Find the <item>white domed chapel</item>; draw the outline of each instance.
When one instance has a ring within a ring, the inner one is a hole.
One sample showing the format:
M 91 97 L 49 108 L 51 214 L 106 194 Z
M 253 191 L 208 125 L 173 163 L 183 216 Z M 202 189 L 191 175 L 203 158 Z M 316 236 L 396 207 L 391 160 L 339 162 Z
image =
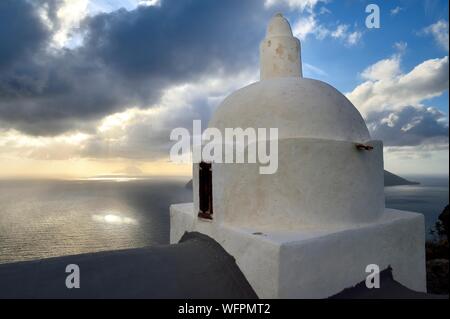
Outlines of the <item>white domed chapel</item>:
M 382 270 L 391 265 L 395 280 L 414 290 L 425 291 L 424 221 L 423 215 L 384 208 L 383 145 L 381 141 L 372 140 L 364 120 L 358 111 L 344 95 L 327 83 L 302 77 L 301 42 L 293 36 L 289 22 L 280 14 L 276 14 L 270 21 L 260 47 L 260 80 L 229 95 L 218 107 L 208 125 L 224 133 L 226 128 L 277 128 L 278 169 L 272 174 L 260 174 L 258 163 L 202 163 L 193 165 L 193 203 L 171 205 L 171 243 L 176 243 L 185 232 L 197 231 L 212 237 L 233 257 L 260 298 L 326 298 L 362 281 L 367 277 L 366 268 L 373 263 Z

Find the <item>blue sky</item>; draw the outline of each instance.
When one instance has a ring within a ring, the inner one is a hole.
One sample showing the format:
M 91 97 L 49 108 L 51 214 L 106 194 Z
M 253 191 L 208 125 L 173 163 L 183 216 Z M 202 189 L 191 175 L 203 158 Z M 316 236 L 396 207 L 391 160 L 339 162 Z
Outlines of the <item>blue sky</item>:
M 318 74 L 310 73 L 309 75 L 331 83 L 344 92 L 351 90 L 361 79 L 358 74 L 368 66 L 395 53 L 395 44 L 401 42 L 407 43 L 407 47 L 402 60 L 402 68 L 407 71 L 425 60 L 448 55 L 448 51 L 438 45 L 432 36 L 427 36 L 423 33 L 424 29 L 440 20 L 448 21 L 448 1 L 427 1 L 416 0 L 396 1 L 386 0 L 382 1 L 333 1 L 326 3 L 318 3 L 317 12 L 323 7 L 331 11 L 318 17 L 321 23 L 331 28 L 341 24 L 347 24 L 362 32 L 362 39 L 357 45 L 351 46 L 342 45 L 341 41 L 324 41 L 309 35 L 306 40 L 302 41 L 303 47 L 303 60 L 321 68 L 330 75 L 325 77 Z M 365 29 L 365 20 L 368 14 L 365 10 L 366 6 L 372 3 L 378 4 L 381 12 L 381 29 Z M 444 96 L 435 100 L 446 113 L 449 107 Z M 292 22 L 298 19 L 299 12 L 291 12 L 287 15 Z M 390 12 L 400 7 L 399 13 L 394 14 Z
M 1 0 L 0 5 L 0 176 L 33 175 L 37 172 L 44 176 L 74 176 L 113 173 L 133 167 L 150 174 L 190 174 L 190 167 L 176 168 L 167 164 L 170 131 L 177 126 L 190 128 L 195 118 L 207 122 L 219 103 L 234 90 L 258 80 L 258 45 L 264 35 L 268 20 L 275 12 L 282 12 L 290 21 L 294 34 L 301 39 L 304 75 L 330 83 L 347 96 L 363 115 L 373 138 L 384 140 L 386 168 L 400 174 L 448 174 L 448 0 L 388 0 L 380 1 L 344 0 L 250 0 L 246 1 L 160 0 Z M 380 9 L 381 24 L 379 29 L 368 29 L 365 24 L 367 4 L 377 4 Z

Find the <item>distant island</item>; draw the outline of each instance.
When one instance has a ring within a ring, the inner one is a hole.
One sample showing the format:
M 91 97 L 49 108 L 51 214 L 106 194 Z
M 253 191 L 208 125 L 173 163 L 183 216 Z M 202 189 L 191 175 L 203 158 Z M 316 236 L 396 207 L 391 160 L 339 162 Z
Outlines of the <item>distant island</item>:
M 388 171 L 384 170 L 384 186 L 390 186 L 411 185 L 416 185 L 420 184 L 419 182 L 411 181 L 408 180 L 392 173 Z M 192 189 L 192 178 L 186 185 L 185 187 L 189 189 Z
M 384 170 L 384 186 L 390 186 L 409 185 L 416 185 L 420 184 L 419 182 L 411 181 L 408 180 L 392 173 L 388 171 Z

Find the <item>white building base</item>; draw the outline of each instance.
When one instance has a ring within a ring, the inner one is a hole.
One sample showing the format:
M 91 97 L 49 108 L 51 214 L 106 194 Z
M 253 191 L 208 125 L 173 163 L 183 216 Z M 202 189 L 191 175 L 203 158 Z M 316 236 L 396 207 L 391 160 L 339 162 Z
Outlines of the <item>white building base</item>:
M 170 210 L 171 222 L 170 239 L 171 243 L 177 243 L 184 233 L 195 231 L 208 235 L 222 245 L 225 250 L 234 257 L 241 270 L 260 298 L 325 298 L 333 295 L 366 279 L 366 265 L 375 264 L 382 270 L 392 266 L 394 279 L 410 289 L 426 292 L 425 245 L 424 215 L 387 208 L 380 219 L 373 223 L 331 228 L 305 228 L 292 231 L 230 226 L 198 218 L 192 203 L 171 205 Z

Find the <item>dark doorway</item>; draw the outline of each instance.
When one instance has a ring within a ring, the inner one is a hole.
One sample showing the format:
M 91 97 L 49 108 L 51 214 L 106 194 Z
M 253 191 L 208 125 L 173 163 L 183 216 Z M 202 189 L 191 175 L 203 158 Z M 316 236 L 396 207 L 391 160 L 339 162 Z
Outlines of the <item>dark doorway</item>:
M 213 210 L 212 199 L 212 170 L 211 163 L 201 162 L 199 165 L 199 211 L 198 216 L 202 218 L 212 219 Z

